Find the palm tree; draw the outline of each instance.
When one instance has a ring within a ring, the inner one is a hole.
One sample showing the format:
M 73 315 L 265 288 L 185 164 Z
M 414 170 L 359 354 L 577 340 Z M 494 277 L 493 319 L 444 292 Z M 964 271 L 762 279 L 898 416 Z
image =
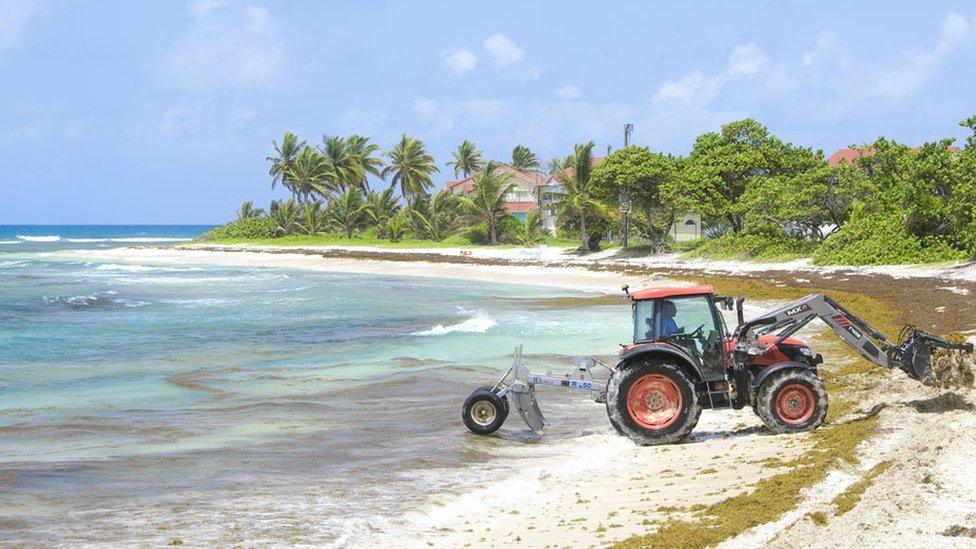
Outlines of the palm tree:
M 391 175 L 391 187 L 400 186 L 401 194 L 406 198 L 411 195 L 425 192 L 427 188 L 433 185 L 431 174 L 439 171 L 432 156 L 428 153 L 422 141 L 408 136 L 404 134 L 400 142 L 390 151 L 386 153 L 391 162 L 384 169 L 382 173 L 383 177 Z
M 482 157 L 482 152 L 471 142 L 466 140 L 461 143 L 456 151 L 452 153 L 453 161 L 446 164 L 447 166 L 452 167 L 456 178 L 462 173 L 466 179 L 472 173 L 481 169 L 485 163 Z
M 556 175 L 563 188 L 561 192 L 553 193 L 556 199 L 555 204 L 565 216 L 572 213 L 579 214 L 581 251 L 586 252 L 590 251 L 588 234 L 586 228 L 586 216 L 588 212 L 595 212 L 606 215 L 610 212 L 609 208 L 594 198 L 591 193 L 590 184 L 590 177 L 592 169 L 592 151 L 594 144 L 592 141 L 586 144 L 577 144 L 573 155 L 563 164 L 563 168 Z
M 547 170 L 550 175 L 556 175 L 570 166 L 573 157 L 571 155 L 561 159 L 557 157 L 549 159 L 547 166 Z
M 350 153 L 346 142 L 342 137 L 324 135 L 322 146 L 319 150 L 331 168 L 334 178 L 334 186 L 340 190 L 344 190 L 352 186 L 359 186 L 362 181 L 355 158 Z
M 360 227 L 362 223 L 365 207 L 363 203 L 361 191 L 357 188 L 349 188 L 340 194 L 333 197 L 330 201 L 328 211 L 331 225 L 345 234 L 347 238 L 351 238 L 356 229 Z
M 360 181 L 360 186 L 365 190 L 369 189 L 367 175 L 372 175 L 379 178 L 383 177 L 382 172 L 384 161 L 376 154 L 381 150 L 378 145 L 370 142 L 369 138 L 357 134 L 353 134 L 346 139 L 346 143 L 349 155 L 354 158 L 355 164 Z
M 460 226 L 460 197 L 447 189 L 441 189 L 430 198 L 429 202 L 425 202 L 423 207 L 414 204 L 408 211 L 422 235 L 435 241 L 441 241 Z
M 473 196 L 464 196 L 460 197 L 463 207 L 474 217 L 488 224 L 490 245 L 498 244 L 498 228 L 500 223 L 508 214 L 504 208 L 505 196 L 514 189 L 516 185 L 508 182 L 509 174 L 505 173 L 496 173 L 496 164 L 490 161 L 483 171 L 475 175 L 473 181 Z
M 264 212 L 261 208 L 255 208 L 250 200 L 242 202 L 241 206 L 238 212 L 238 220 L 261 217 Z
M 364 212 L 365 216 L 373 226 L 377 227 L 377 235 L 381 238 L 385 237 L 387 232 L 387 227 L 391 219 L 396 215 L 400 208 L 399 202 L 392 188 L 387 188 L 380 192 L 371 191 L 367 194 Z
M 289 179 L 289 172 L 293 166 L 296 158 L 305 145 L 305 141 L 299 141 L 296 135 L 290 132 L 286 132 L 283 137 L 280 145 L 273 141 L 273 145 L 275 150 L 275 155 L 266 158 L 272 163 L 268 174 L 272 176 L 272 190 L 279 183 L 294 194 L 295 192 Z
M 533 245 L 543 240 L 545 236 L 544 223 L 541 209 L 536 209 L 528 212 L 524 221 L 520 227 L 518 232 L 515 236 L 517 242 L 524 246 L 528 246 Z
M 327 219 L 320 200 L 314 200 L 310 202 L 306 202 L 300 210 L 300 219 L 296 223 L 297 228 L 306 234 L 313 235 L 323 232 L 326 228 L 327 224 Z
M 308 201 L 314 193 L 327 197 L 335 188 L 335 173 L 327 159 L 314 148 L 306 145 L 294 160 L 293 164 L 287 172 L 288 178 L 300 202 Z
M 512 151 L 511 166 L 516 169 L 522 171 L 533 171 L 539 169 L 541 165 L 539 159 L 531 150 L 524 146 L 520 145 L 516 145 Z
M 282 236 L 292 234 L 298 227 L 298 209 L 294 198 L 284 201 L 272 201 L 270 209 L 270 216 L 275 225 L 275 235 Z

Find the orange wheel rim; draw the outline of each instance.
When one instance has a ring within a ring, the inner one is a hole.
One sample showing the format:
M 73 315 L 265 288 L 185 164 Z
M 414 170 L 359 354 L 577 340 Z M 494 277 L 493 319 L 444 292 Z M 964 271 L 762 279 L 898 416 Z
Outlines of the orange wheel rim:
M 776 398 L 775 407 L 778 417 L 785 423 L 789 425 L 799 425 L 805 423 L 813 416 L 816 406 L 815 398 L 811 389 L 804 384 L 794 383 L 782 388 Z
M 642 427 L 654 430 L 663 429 L 674 423 L 681 414 L 683 399 L 679 386 L 670 377 L 660 374 L 648 374 L 637 379 L 629 388 L 626 401 L 628 412 L 632 420 Z

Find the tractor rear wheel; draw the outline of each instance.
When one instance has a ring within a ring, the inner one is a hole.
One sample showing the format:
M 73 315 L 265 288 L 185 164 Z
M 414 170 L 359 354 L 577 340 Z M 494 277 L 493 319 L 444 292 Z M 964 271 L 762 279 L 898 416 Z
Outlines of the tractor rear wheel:
M 488 435 L 498 430 L 504 422 L 509 412 L 509 407 L 506 398 L 501 397 L 492 391 L 490 387 L 482 387 L 472 392 L 465 400 L 462 407 L 462 419 L 465 425 L 471 432 L 481 435 Z
M 694 384 L 680 365 L 663 362 L 652 362 L 632 365 L 615 373 L 608 382 L 606 404 L 611 424 L 621 433 L 641 445 L 652 445 L 673 443 L 681 440 L 690 434 L 696 425 L 701 412 Z
M 822 380 L 813 372 L 805 370 L 787 370 L 773 375 L 760 386 L 755 407 L 757 413 L 767 427 L 777 433 L 800 432 L 814 429 L 822 424 L 826 416 L 828 405 L 827 393 Z

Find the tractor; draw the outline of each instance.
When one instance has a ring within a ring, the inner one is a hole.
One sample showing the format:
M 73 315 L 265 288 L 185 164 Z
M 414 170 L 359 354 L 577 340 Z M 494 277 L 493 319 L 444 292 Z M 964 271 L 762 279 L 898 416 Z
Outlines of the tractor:
M 745 322 L 742 299 L 717 295 L 713 286 L 651 288 L 631 293 L 626 285 L 623 290 L 632 303 L 633 335 L 632 343 L 622 346 L 604 390 L 592 377 L 597 359 L 576 357 L 573 371 L 560 375 L 531 373 L 523 363 L 521 347 L 517 348 L 511 369 L 495 384 L 474 390 L 462 404 L 462 419 L 470 431 L 486 436 L 501 427 L 513 405 L 530 429 L 541 433 L 547 424 L 536 399 L 535 387 L 542 384 L 589 391 L 596 401 L 605 401 L 607 413 L 614 429 L 641 445 L 675 443 L 687 437 L 695 428 L 702 409 L 741 409 L 750 405 L 763 422 L 775 434 L 812 430 L 823 423 L 828 407 L 828 396 L 818 369 L 824 358 L 794 336 L 798 330 L 819 317 L 837 336 L 870 362 L 888 369 L 899 368 L 910 377 L 927 384 L 934 383 L 930 354 L 938 347 L 973 353 L 973 344 L 955 344 L 911 326 L 904 327 L 895 343 L 826 295 L 813 294 Z M 737 327 L 730 332 L 720 309 L 737 311 Z

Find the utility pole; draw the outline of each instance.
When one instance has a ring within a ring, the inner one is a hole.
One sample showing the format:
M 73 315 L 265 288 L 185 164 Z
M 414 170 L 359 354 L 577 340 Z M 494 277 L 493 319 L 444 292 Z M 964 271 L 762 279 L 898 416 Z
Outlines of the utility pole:
M 626 192 L 621 192 L 619 199 L 619 210 L 622 216 L 622 223 L 621 246 L 625 248 L 628 246 L 629 234 L 629 214 L 631 210 L 631 202 L 629 197 Z M 634 127 L 632 123 L 624 123 L 624 149 L 629 145 L 630 136 Z

